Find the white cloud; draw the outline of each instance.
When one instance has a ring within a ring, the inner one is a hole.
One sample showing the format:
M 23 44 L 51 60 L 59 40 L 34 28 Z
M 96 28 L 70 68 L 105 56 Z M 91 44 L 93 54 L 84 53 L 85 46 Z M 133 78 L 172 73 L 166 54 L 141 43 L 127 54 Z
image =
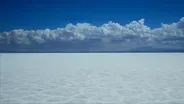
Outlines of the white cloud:
M 21 29 L 13 30 L 9 32 L 6 32 L 0 33 L 0 41 L 1 41 L 6 38 L 6 40 L 9 40 L 10 42 L 6 41 L 6 43 L 10 43 L 25 44 L 30 44 L 34 43 L 43 44 L 45 43 L 57 41 L 57 42 L 68 41 L 72 42 L 73 40 L 83 41 L 91 39 L 98 39 L 102 40 L 100 44 L 105 44 L 112 41 L 116 41 L 117 39 L 117 43 L 122 44 L 129 42 L 136 43 L 136 44 L 140 43 L 145 44 L 150 44 L 157 43 L 164 44 L 168 43 L 171 44 L 184 46 L 183 42 L 181 41 L 184 41 L 184 17 L 182 17 L 179 22 L 170 24 L 162 24 L 161 28 L 156 28 L 152 29 L 144 24 L 145 19 L 142 19 L 138 21 L 133 21 L 130 23 L 123 26 L 117 23 L 115 23 L 111 21 L 98 27 L 92 25 L 88 23 L 78 23 L 75 25 L 71 24 L 65 25 L 67 26 L 63 28 L 59 28 L 52 30 L 48 29 L 42 30 L 25 30 Z
M 178 28 L 183 30 L 184 33 L 184 18 L 183 16 L 177 24 L 177 26 Z

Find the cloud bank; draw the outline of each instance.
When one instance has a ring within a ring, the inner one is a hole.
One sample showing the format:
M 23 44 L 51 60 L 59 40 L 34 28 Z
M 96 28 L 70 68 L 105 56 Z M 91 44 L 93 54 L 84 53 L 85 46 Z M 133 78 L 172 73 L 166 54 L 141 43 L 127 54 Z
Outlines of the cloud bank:
M 105 52 L 108 51 L 112 52 L 123 51 L 127 52 L 136 51 L 153 51 L 157 52 L 162 51 L 184 51 L 184 16 L 178 22 L 170 24 L 161 24 L 161 27 L 152 29 L 144 24 L 145 20 L 143 19 L 137 21 L 133 21 L 129 24 L 123 25 L 118 24 L 111 21 L 107 23 L 100 26 L 95 26 L 88 23 L 79 23 L 75 25 L 73 24 L 68 24 L 63 28 L 59 28 L 51 30 L 50 29 L 40 30 L 28 30 L 18 29 L 7 32 L 0 33 L 0 42 L 1 46 L 0 50 L 1 52 L 12 51 L 40 51 L 45 52 L 43 51 L 76 52 L 84 51 L 88 52 L 99 51 Z

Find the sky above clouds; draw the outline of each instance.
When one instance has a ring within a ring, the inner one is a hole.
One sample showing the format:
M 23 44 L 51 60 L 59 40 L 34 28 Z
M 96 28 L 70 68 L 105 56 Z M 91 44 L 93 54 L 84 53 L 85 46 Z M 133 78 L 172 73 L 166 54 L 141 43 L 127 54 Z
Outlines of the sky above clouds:
M 149 25 L 151 27 L 160 27 L 162 23 L 169 24 L 173 22 L 177 22 L 183 16 L 184 12 L 184 1 L 182 0 L 124 0 L 68 0 L 28 0 L 30 1 L 24 0 L 3 0 L 0 4 L 0 10 L 1 14 L 0 19 L 0 30 L 1 32 L 5 31 L 9 31 L 13 29 L 46 29 L 44 28 L 54 29 L 60 27 L 65 27 L 69 23 L 73 23 L 73 24 L 86 22 L 95 25 L 99 26 L 110 21 L 116 22 L 122 25 L 128 24 L 132 21 L 137 20 L 144 18 L 146 21 L 146 25 Z
M 126 1 L 114 0 L 99 1 L 95 0 L 91 1 L 81 0 L 71 0 L 67 1 L 59 0 L 61 1 L 34 0 L 27 2 L 20 0 L 15 1 L 7 0 L 0 4 L 0 11 L 2 15 L 0 18 L 0 44 L 2 44 L 0 49 L 1 51 L 6 50 L 26 49 L 28 51 L 32 49 L 41 50 L 58 50 L 63 51 L 68 50 L 73 52 L 78 51 L 134 51 L 138 50 L 145 51 L 170 51 L 174 50 L 183 51 L 184 49 L 184 2 L 177 0 L 168 1 L 164 0 L 157 0 L 153 1 L 143 0 L 132 1 L 130 0 Z

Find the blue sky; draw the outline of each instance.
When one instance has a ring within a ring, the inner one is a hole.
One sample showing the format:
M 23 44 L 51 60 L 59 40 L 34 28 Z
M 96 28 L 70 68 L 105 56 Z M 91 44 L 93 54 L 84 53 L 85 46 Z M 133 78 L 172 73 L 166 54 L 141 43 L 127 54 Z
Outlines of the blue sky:
M 41 0 L 32 0 L 28 1 L 24 0 L 8 0 L 0 2 L 0 52 L 4 50 L 19 50 L 30 51 L 34 50 L 39 51 L 65 51 L 69 52 L 88 51 L 114 51 L 148 51 L 155 52 L 166 51 L 180 51 L 184 52 L 184 1 L 182 0 L 134 0 L 89 0 Z
M 8 31 L 14 29 L 43 29 L 48 28 L 53 29 L 59 27 L 63 27 L 69 23 L 73 23 L 73 24 L 86 22 L 95 25 L 101 25 L 110 21 L 117 22 L 120 24 L 124 25 L 134 20 L 138 20 L 142 18 L 146 20 L 145 24 L 151 27 L 159 27 L 161 23 L 170 23 L 178 21 L 182 17 L 184 13 L 184 1 L 182 0 L 124 0 L 28 0 L 30 1 L 24 0 L 5 0 L 0 2 L 0 10 L 1 14 L 0 19 L 0 31 Z

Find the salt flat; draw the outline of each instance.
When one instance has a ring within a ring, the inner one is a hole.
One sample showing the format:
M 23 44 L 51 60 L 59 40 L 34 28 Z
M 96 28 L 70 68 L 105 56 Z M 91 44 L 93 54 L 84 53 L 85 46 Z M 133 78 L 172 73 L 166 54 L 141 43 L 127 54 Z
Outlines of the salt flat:
M 184 53 L 61 53 L 27 54 L 19 53 L 21 54 L 1 54 L 0 93 L 0 103 L 3 104 L 184 104 Z

